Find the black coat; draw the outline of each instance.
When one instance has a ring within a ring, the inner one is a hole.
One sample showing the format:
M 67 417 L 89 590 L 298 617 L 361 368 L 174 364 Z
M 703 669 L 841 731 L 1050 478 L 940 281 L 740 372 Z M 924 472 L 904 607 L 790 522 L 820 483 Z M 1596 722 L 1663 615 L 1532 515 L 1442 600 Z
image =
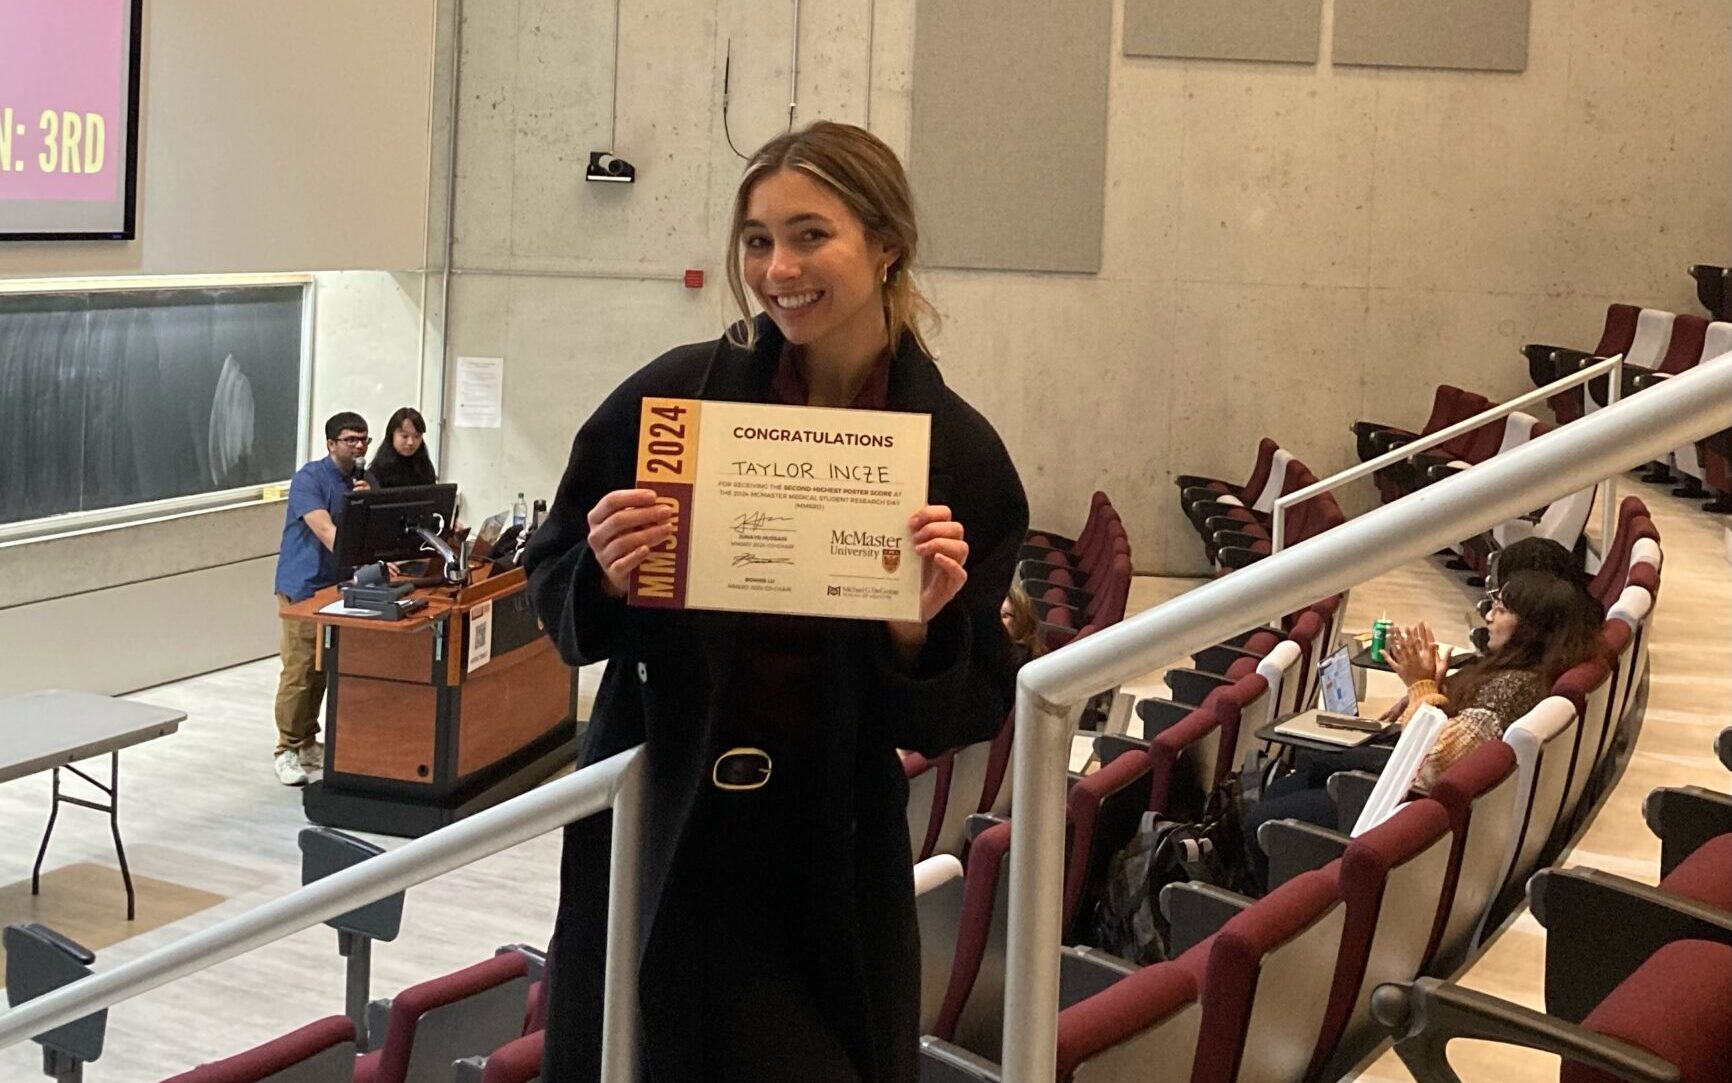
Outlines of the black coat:
M 1027 526 L 1027 503 L 1016 470 L 992 426 L 944 384 L 936 366 L 906 337 L 891 362 L 887 408 L 932 414 L 929 501 L 949 504 L 971 547 L 964 590 L 929 624 L 927 643 L 911 673 L 896 665 L 881 621 L 825 621 L 822 669 L 826 711 L 818 751 L 832 778 L 809 822 L 815 844 L 799 880 L 830 902 L 809 912 L 826 966 L 814 992 L 863 1080 L 873 1083 L 912 1083 L 917 1074 L 918 944 L 905 816 L 907 789 L 896 749 L 933 753 L 993 736 L 1009 707 L 1015 664 L 998 615 Z M 608 661 L 581 756 L 585 764 L 646 742 L 647 812 L 639 987 L 643 1060 L 654 1083 L 680 1083 L 701 1078 L 700 991 L 691 982 L 694 923 L 677 917 L 705 904 L 705 883 L 681 845 L 716 753 L 716 693 L 740 640 L 737 614 L 636 608 L 602 594 L 600 566 L 586 545 L 588 511 L 610 490 L 634 487 L 640 399 L 647 396 L 766 402 L 784 340 L 768 320 L 761 317 L 757 347 L 749 352 L 722 340 L 676 348 L 623 382 L 580 429 L 548 520 L 532 539 L 525 560 L 538 613 L 568 664 Z M 544 1083 L 597 1079 L 610 816 L 575 823 L 566 833 L 544 1072 Z M 728 1078 L 762 1078 L 762 1066 L 741 1065 Z

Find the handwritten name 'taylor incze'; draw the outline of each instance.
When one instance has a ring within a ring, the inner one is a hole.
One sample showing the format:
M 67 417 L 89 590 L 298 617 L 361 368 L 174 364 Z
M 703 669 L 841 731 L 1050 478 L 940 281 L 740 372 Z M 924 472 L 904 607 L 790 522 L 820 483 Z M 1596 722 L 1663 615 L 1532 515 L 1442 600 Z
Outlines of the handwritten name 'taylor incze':
M 807 480 L 820 480 L 817 464 L 809 462 L 785 461 L 766 462 L 752 461 L 733 461 L 731 465 L 738 476 Z M 893 482 L 887 465 L 864 463 L 850 464 L 826 463 L 823 480 L 837 480 L 868 484 L 887 485 Z

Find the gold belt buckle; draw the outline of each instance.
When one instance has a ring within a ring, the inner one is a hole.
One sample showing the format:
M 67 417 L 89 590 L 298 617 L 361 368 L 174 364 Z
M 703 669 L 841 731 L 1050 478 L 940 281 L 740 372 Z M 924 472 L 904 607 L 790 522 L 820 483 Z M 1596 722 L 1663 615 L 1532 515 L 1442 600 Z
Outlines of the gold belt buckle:
M 721 754 L 712 765 L 712 784 L 722 791 L 741 792 L 761 789 L 770 778 L 772 767 L 771 757 L 763 749 L 744 747 L 735 747 Z

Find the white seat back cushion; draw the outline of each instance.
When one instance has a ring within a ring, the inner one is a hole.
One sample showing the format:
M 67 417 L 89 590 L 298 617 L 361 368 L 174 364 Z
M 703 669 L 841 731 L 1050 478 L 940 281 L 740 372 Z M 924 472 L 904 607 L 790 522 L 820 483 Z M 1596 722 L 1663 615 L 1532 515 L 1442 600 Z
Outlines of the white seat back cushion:
M 1337 901 L 1314 922 L 1272 950 L 1263 958 L 1257 977 L 1236 1083 L 1280 1083 L 1301 1078 L 1307 1070 L 1327 1006 L 1345 918 L 1346 907 Z
M 1272 510 L 1275 501 L 1280 494 L 1284 481 L 1288 463 L 1293 457 L 1289 451 L 1277 450 L 1272 457 L 1269 473 L 1262 490 L 1257 496 L 1253 505 L 1254 511 L 1266 514 Z
M 940 855 L 918 863 L 914 868 L 917 922 L 921 948 L 920 1006 L 919 1013 L 921 1033 L 932 1033 L 947 989 L 961 917 L 964 892 L 963 869 L 956 857 Z
M 1257 665 L 1257 672 L 1265 678 L 1270 688 L 1268 717 L 1255 723 L 1258 727 L 1282 715 L 1293 713 L 1299 709 L 1295 704 L 1300 690 L 1297 669 L 1301 656 L 1300 644 L 1290 639 L 1277 644 Z M 1251 724 L 1251 719 L 1242 719 L 1242 725 Z
M 1504 740 L 1512 746 L 1517 758 L 1518 785 L 1514 814 L 1525 819 L 1523 829 L 1512 834 L 1509 854 L 1499 883 L 1506 885 L 1517 879 L 1523 881 L 1554 827 L 1567 777 L 1576 713 L 1569 700 L 1552 695 L 1506 729 Z
M 1660 310 L 1643 309 L 1638 316 L 1637 330 L 1625 360 L 1625 364 L 1655 370 L 1664 357 L 1668 347 L 1676 314 Z

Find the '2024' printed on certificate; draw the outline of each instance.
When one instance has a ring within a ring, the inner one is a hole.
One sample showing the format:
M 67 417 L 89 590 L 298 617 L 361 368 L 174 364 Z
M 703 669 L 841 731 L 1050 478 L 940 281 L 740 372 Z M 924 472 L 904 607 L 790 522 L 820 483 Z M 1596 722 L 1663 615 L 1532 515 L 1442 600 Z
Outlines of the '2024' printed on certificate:
M 633 605 L 895 620 L 918 620 L 921 562 L 913 556 L 908 520 L 927 500 L 930 424 L 929 415 L 648 397 L 642 401 L 636 482 L 674 510 L 674 533 L 633 572 L 629 600 Z

